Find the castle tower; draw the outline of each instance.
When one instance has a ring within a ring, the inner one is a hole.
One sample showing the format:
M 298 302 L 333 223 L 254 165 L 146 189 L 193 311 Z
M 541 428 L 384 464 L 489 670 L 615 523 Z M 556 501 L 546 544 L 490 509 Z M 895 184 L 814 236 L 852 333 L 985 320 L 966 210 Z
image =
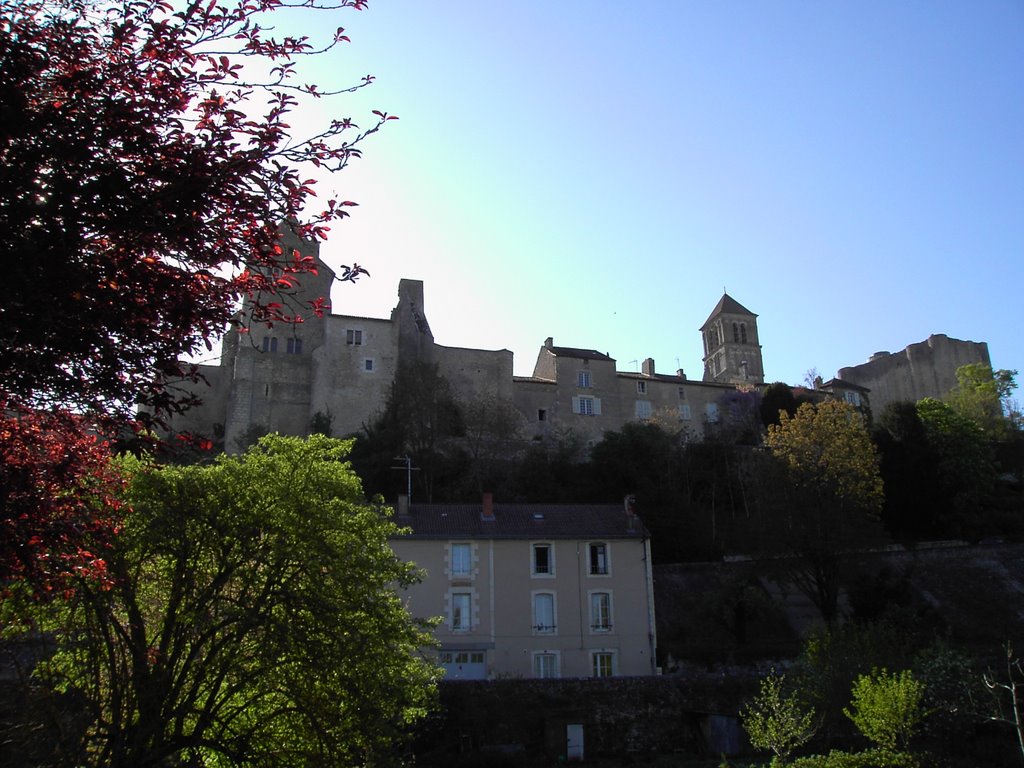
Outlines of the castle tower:
M 724 292 L 722 297 L 700 330 L 703 338 L 704 358 L 704 370 L 703 381 L 708 382 L 740 384 L 764 384 L 764 373 L 761 349 L 758 336 L 756 316 Z

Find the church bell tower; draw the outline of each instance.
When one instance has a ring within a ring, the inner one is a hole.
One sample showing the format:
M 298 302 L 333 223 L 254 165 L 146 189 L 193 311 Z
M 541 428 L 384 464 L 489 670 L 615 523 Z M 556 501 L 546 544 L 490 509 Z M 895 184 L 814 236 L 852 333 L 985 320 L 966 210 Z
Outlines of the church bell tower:
M 703 361 L 704 367 L 703 382 L 756 385 L 764 383 L 764 371 L 755 315 L 724 292 L 722 297 L 700 330 L 702 334 L 704 354 Z

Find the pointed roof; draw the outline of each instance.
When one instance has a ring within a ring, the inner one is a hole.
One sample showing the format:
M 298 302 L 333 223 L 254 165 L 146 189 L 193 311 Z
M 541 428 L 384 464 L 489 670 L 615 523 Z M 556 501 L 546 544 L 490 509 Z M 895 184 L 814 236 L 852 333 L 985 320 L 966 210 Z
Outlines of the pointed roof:
M 757 315 L 744 307 L 726 293 L 723 293 L 722 297 L 716 306 L 700 329 L 703 331 L 706 326 L 717 316 L 724 313 L 745 315 L 753 317 L 757 317 Z

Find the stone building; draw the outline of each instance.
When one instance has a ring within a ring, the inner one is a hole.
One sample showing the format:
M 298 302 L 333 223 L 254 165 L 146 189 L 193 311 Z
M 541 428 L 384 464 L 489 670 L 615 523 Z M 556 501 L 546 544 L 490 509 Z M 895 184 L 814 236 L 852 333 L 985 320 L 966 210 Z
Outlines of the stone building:
M 705 348 L 703 380 L 689 380 L 682 370 L 659 374 L 651 357 L 643 361 L 640 372 L 619 371 L 612 356 L 592 349 L 556 345 L 550 336 L 540 348 L 531 376 L 514 376 L 512 351 L 449 347 L 436 343 L 428 322 L 423 281 L 403 279 L 399 283 L 397 304 L 387 319 L 341 315 L 307 316 L 302 324 L 252 328 L 247 334 L 232 330 L 224 337 L 220 364 L 201 369 L 209 385 L 198 392 L 205 404 L 173 420 L 175 431 L 222 437 L 225 450 L 236 451 L 261 432 L 305 435 L 329 417 L 331 435 L 356 434 L 382 411 L 400 363 L 435 363 L 461 404 L 504 404 L 515 417 L 515 438 L 525 443 L 573 433 L 585 447 L 632 421 L 653 421 L 689 440 L 701 440 L 722 419 L 719 410 L 727 394 L 764 385 L 764 369 L 756 315 L 725 293 L 700 330 Z M 880 352 L 864 365 L 842 369 L 821 391 L 877 413 L 891 400 L 945 395 L 955 384 L 955 368 L 968 362 L 989 362 L 987 345 L 936 335 L 895 355 Z M 318 273 L 302 275 L 303 283 L 291 300 L 297 308 L 329 293 L 336 275 L 317 257 Z
M 496 504 L 488 493 L 479 504 L 408 504 L 406 497 L 399 500 L 396 521 L 408 532 L 390 541 L 399 558 L 417 563 L 425 578 L 404 592 L 412 615 L 419 618 L 442 617 L 435 631 L 438 659 L 450 679 L 480 679 L 500 677 L 547 678 L 639 676 L 655 674 L 656 630 L 649 535 L 633 513 L 629 496 L 625 505 L 546 505 Z
M 992 367 L 986 342 L 961 341 L 942 334 L 934 334 L 925 341 L 910 345 L 899 353 L 879 352 L 872 355 L 866 363 L 840 369 L 836 382 L 848 385 L 855 385 L 870 392 L 870 401 L 872 412 L 879 415 L 888 403 L 901 401 L 915 402 L 926 397 L 941 398 L 957 386 L 956 370 L 966 364 L 981 364 Z
M 233 329 L 224 336 L 220 365 L 201 367 L 209 386 L 198 391 L 204 403 L 172 421 L 174 431 L 222 436 L 225 450 L 237 451 L 253 433 L 309 434 L 315 420 L 330 418 L 332 435 L 355 434 L 384 408 L 390 387 L 400 363 L 426 362 L 436 364 L 460 403 L 497 402 L 511 405 L 517 421 L 515 435 L 522 441 L 544 440 L 571 430 L 585 446 L 599 442 L 603 434 L 632 421 L 654 421 L 679 432 L 687 439 L 699 440 L 719 419 L 718 407 L 723 395 L 736 389 L 737 384 L 763 382 L 763 369 L 755 316 L 726 295 L 705 325 L 719 335 L 709 349 L 717 373 L 700 381 L 688 379 L 681 369 L 671 374 L 656 372 L 653 358 L 644 359 L 640 372 L 617 371 L 615 358 L 595 350 L 557 346 L 551 337 L 540 347 L 532 376 L 513 376 L 513 352 L 444 346 L 435 342 L 427 319 L 423 281 L 403 279 L 399 282 L 397 304 L 387 319 L 327 314 L 319 318 L 310 316 L 295 326 L 254 327 L 245 334 Z M 329 293 L 335 274 L 318 260 L 318 274 L 303 275 L 303 284 L 291 300 L 297 308 Z

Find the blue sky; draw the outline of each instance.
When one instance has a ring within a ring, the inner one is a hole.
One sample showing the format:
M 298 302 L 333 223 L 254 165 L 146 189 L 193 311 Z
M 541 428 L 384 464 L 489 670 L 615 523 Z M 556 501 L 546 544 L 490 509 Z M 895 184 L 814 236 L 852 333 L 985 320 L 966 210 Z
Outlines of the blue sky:
M 322 249 L 328 264 L 360 262 L 373 278 L 334 290 L 336 313 L 387 317 L 395 303 L 399 277 L 424 279 L 426 314 L 439 344 L 514 351 L 516 374 L 529 375 L 543 340 L 609 352 L 624 371 L 653 356 L 660 371 L 702 376 L 699 328 L 724 291 L 757 314 L 767 379 L 796 384 L 814 367 L 826 378 L 880 350 L 896 351 L 936 333 L 988 343 L 994 367 L 1023 370 L 1021 291 L 1024 281 L 1024 4 L 1017 0 L 902 2 L 589 2 L 371 0 L 368 11 L 343 13 L 323 26 L 344 26 L 352 42 L 308 73 L 324 85 L 340 85 L 372 72 L 374 86 L 329 104 L 333 115 L 360 118 L 376 107 L 401 117 L 364 146 L 365 156 L 321 188 L 361 204 Z

